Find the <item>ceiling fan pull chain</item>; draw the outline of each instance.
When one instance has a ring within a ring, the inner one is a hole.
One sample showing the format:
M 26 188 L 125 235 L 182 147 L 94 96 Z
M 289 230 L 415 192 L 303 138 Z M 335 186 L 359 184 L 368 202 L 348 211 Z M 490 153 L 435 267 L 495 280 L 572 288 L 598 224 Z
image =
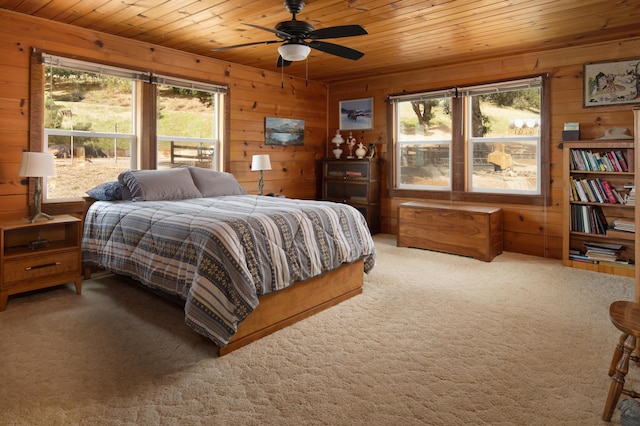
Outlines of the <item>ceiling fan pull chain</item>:
M 281 88 L 284 89 L 284 67 L 281 67 Z
M 308 87 L 308 63 L 309 61 L 307 56 L 305 63 L 306 63 L 306 73 L 305 82 L 305 86 Z

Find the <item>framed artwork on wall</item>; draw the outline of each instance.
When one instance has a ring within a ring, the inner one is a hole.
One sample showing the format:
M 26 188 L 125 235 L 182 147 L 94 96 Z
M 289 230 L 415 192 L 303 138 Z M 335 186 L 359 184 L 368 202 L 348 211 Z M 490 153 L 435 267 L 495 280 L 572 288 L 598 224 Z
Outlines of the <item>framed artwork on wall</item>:
M 588 63 L 584 65 L 584 107 L 640 103 L 640 59 L 630 59 L 620 61 L 608 62 Z
M 373 98 L 364 98 L 362 99 L 339 101 L 340 130 L 373 130 Z
M 265 120 L 265 145 L 273 145 L 296 146 L 304 145 L 304 120 L 291 119 L 275 118 L 266 117 Z

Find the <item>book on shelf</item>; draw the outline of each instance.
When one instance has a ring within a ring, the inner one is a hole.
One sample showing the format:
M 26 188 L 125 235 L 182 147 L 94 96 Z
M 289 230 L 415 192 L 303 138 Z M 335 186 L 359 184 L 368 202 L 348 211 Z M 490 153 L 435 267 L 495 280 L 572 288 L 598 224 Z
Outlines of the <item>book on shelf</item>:
M 625 198 L 625 204 L 629 206 L 635 206 L 635 195 L 636 195 L 634 186 L 631 186 L 628 193 Z
M 345 171 L 345 173 L 346 176 L 351 176 L 360 177 L 362 176 L 362 172 L 356 171 L 348 171 L 350 170 Z
M 584 255 L 577 253 L 579 254 L 569 254 L 569 259 L 571 260 L 583 262 L 592 263 L 598 263 L 598 262 L 588 258 L 586 255 Z
M 617 203 L 617 199 L 614 194 L 612 190 L 612 188 L 608 181 L 597 178 L 596 180 L 600 185 L 604 191 L 605 194 L 609 203 L 613 204 Z
M 623 244 L 615 243 L 599 242 L 593 241 L 591 242 L 584 242 L 583 245 L 588 249 L 600 250 L 615 251 L 619 251 L 624 248 Z
M 631 232 L 635 232 L 635 221 L 634 219 L 622 218 L 616 218 L 618 219 L 614 219 L 612 227 L 615 230 Z
M 605 235 L 609 226 L 608 222 L 600 206 L 586 205 L 571 205 L 570 211 L 571 217 L 570 230 L 576 232 L 588 233 L 592 234 Z
M 588 202 L 589 201 L 584 190 L 584 188 L 580 180 L 578 179 L 573 179 L 572 177 L 571 181 L 572 189 L 577 195 L 576 201 Z
M 621 166 L 623 172 L 627 172 L 629 171 L 628 164 L 626 160 L 622 151 L 616 149 L 615 154 Z
M 623 172 L 623 170 L 616 154 L 612 151 L 607 153 L 607 155 L 610 160 L 615 171 L 619 172 Z
M 612 187 L 611 189 L 614 196 L 619 204 L 627 204 L 627 196 L 625 193 L 624 197 L 616 188 Z
M 635 197 L 635 191 L 629 196 L 622 194 L 606 180 L 599 178 L 591 179 L 570 177 L 570 200 L 575 201 L 608 204 L 623 204 L 634 205 Z M 621 190 L 626 192 L 626 189 Z
M 582 149 L 570 149 L 570 168 L 573 170 L 610 172 L 628 172 L 628 163 L 622 150 L 616 150 L 601 152 Z

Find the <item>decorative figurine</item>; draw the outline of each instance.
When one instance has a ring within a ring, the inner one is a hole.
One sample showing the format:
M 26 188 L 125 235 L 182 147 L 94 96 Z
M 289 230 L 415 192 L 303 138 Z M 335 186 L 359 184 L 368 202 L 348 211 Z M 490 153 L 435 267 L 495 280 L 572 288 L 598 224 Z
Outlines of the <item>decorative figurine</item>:
M 369 152 L 368 157 L 370 158 L 374 158 L 375 156 L 375 148 L 376 144 L 375 143 L 371 143 L 370 145 L 369 143 Z
M 363 159 L 366 154 L 367 150 L 361 141 L 358 145 L 358 147 L 356 150 L 356 155 L 358 159 Z
M 356 144 L 356 139 L 352 134 L 352 132 L 349 132 L 349 136 L 347 139 L 347 144 L 349 148 L 349 156 L 346 158 L 351 159 L 353 159 L 354 158 L 353 153 L 353 149 Z

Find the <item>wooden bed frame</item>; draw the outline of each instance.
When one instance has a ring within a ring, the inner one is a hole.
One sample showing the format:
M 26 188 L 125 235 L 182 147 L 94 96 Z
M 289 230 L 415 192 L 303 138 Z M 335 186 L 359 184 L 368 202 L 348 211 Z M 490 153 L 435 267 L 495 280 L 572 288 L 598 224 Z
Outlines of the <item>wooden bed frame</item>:
M 240 325 L 237 332 L 224 348 L 217 347 L 217 356 L 222 356 L 308 317 L 361 293 L 364 280 L 364 259 L 362 258 L 350 264 L 344 264 L 339 268 L 306 281 L 297 283 L 280 291 L 260 297 L 258 306 Z M 184 300 L 150 288 L 129 277 L 123 277 L 133 283 L 166 299 L 176 303 L 184 304 Z M 90 279 L 93 271 L 92 267 L 84 266 L 84 279 Z
M 364 279 L 364 261 L 361 259 L 350 264 L 344 264 L 339 268 L 306 281 L 298 283 L 277 292 L 260 297 L 260 304 L 240 325 L 238 331 L 224 348 L 218 348 L 218 355 L 222 356 L 274 332 L 337 304 L 361 293 Z

